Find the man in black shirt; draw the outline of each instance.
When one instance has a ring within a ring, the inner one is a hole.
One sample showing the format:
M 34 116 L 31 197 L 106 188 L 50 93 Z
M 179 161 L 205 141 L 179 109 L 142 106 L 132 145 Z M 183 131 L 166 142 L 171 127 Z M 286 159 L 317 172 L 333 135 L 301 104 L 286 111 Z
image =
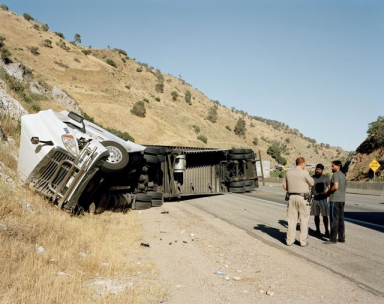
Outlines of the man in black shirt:
M 314 219 L 316 227 L 316 235 L 321 236 L 320 227 L 320 213 L 322 216 L 325 229 L 325 236 L 330 237 L 328 220 L 329 210 L 329 204 L 327 200 L 327 196 L 323 193 L 329 190 L 330 186 L 330 180 L 327 176 L 322 174 L 325 167 L 321 164 L 318 164 L 315 169 L 315 173 L 312 177 L 314 180 L 315 184 L 312 188 L 312 192 L 314 195 L 314 199 L 312 203 L 312 214 L 314 215 Z

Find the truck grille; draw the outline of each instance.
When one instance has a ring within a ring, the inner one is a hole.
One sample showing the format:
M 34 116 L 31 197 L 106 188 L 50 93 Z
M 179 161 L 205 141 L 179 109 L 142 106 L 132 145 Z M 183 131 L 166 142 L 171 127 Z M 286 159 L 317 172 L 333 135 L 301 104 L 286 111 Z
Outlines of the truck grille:
M 50 156 L 48 163 L 42 167 L 41 171 L 38 173 L 32 181 L 30 187 L 34 189 L 49 198 L 53 198 L 54 192 L 59 191 L 61 194 L 62 189 L 58 189 L 58 187 L 62 182 L 68 173 L 68 172 L 71 167 L 71 163 L 73 163 L 74 159 L 73 157 L 59 150 L 56 150 L 51 158 Z M 58 168 L 59 171 L 54 179 L 50 183 L 50 180 Z M 59 167 L 60 163 L 65 160 L 70 161 L 62 163 Z

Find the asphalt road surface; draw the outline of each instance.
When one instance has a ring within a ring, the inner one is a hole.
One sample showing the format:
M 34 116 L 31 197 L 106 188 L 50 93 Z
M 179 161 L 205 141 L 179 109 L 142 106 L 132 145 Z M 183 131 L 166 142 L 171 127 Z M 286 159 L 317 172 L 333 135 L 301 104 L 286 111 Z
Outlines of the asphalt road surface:
M 286 215 L 286 202 L 284 201 L 285 191 L 280 187 L 261 187 L 252 193 L 242 194 L 230 194 L 195 200 L 188 200 L 187 203 L 199 208 L 233 225 L 243 229 L 256 238 L 273 246 L 302 257 L 313 263 L 320 265 L 355 282 L 361 287 L 379 296 L 384 296 L 384 197 L 364 195 L 347 194 L 345 211 L 346 223 L 346 243 L 338 243 L 334 245 L 323 245 L 327 238 L 314 236 L 315 227 L 313 217 L 311 217 L 309 228 L 309 246 L 304 248 L 298 246 L 285 246 L 285 239 L 287 226 Z M 314 278 L 314 281 L 325 279 L 323 278 Z M 321 226 L 323 233 L 325 227 Z

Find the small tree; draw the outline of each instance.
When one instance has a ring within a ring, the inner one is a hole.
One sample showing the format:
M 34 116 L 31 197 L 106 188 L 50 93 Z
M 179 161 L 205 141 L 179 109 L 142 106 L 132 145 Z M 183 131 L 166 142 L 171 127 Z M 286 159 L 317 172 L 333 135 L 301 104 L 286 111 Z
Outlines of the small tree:
M 139 117 L 145 117 L 146 112 L 145 105 L 143 101 L 139 101 L 134 104 L 132 110 L 131 108 L 131 113 Z
M 27 13 L 24 13 L 23 16 L 27 21 L 32 21 L 35 19 Z
M 176 101 L 178 97 L 178 95 L 177 91 L 173 91 L 171 92 L 172 100 L 175 101 Z
M 375 122 L 369 123 L 369 127 L 367 131 L 368 135 L 368 140 L 372 148 L 377 148 L 381 146 L 384 146 L 384 117 L 380 116 L 379 116 Z
M 189 104 L 191 104 L 191 93 L 188 89 L 185 93 L 185 101 Z
M 206 119 L 213 123 L 216 123 L 218 117 L 217 110 L 217 105 L 215 105 L 210 108 L 209 107 L 208 113 L 208 117 L 207 115 Z
M 234 129 L 234 131 L 236 135 L 245 135 L 246 129 L 246 124 L 244 119 L 240 118 L 239 118 L 236 125 Z
M 8 6 L 4 5 L 6 4 L 1 4 L 0 7 L 0 9 L 7 11 L 9 10 Z
M 81 38 L 80 34 L 76 33 L 74 36 L 74 42 L 80 44 L 81 42 Z

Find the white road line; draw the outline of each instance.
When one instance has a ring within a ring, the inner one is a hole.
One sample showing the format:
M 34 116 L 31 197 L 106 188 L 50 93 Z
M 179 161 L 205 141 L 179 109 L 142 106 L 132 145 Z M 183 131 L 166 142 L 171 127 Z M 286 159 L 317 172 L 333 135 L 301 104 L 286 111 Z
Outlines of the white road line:
M 278 203 L 271 201 L 265 200 L 254 197 L 251 197 L 238 194 L 234 194 L 240 197 L 249 199 L 250 200 L 255 200 L 268 203 L 280 206 L 285 208 L 286 207 L 288 206 L 280 203 Z
M 384 229 L 384 226 L 376 224 L 363 221 L 353 219 L 344 217 L 346 218 L 344 219 L 347 220 L 351 222 L 354 222 L 359 224 L 363 224 L 375 227 L 382 228 Z M 284 207 L 286 207 L 286 205 L 285 205 L 271 201 L 265 200 L 262 199 L 245 196 L 247 198 L 251 200 L 255 200 L 264 202 L 272 204 L 277 205 Z M 243 195 L 239 195 L 237 196 L 241 196 Z
M 383 228 L 384 230 L 384 226 L 382 225 L 380 225 L 376 224 L 363 221 L 353 219 L 349 218 L 347 218 L 345 217 L 344 219 L 349 221 L 361 224 L 363 224 L 376 227 L 381 228 Z

